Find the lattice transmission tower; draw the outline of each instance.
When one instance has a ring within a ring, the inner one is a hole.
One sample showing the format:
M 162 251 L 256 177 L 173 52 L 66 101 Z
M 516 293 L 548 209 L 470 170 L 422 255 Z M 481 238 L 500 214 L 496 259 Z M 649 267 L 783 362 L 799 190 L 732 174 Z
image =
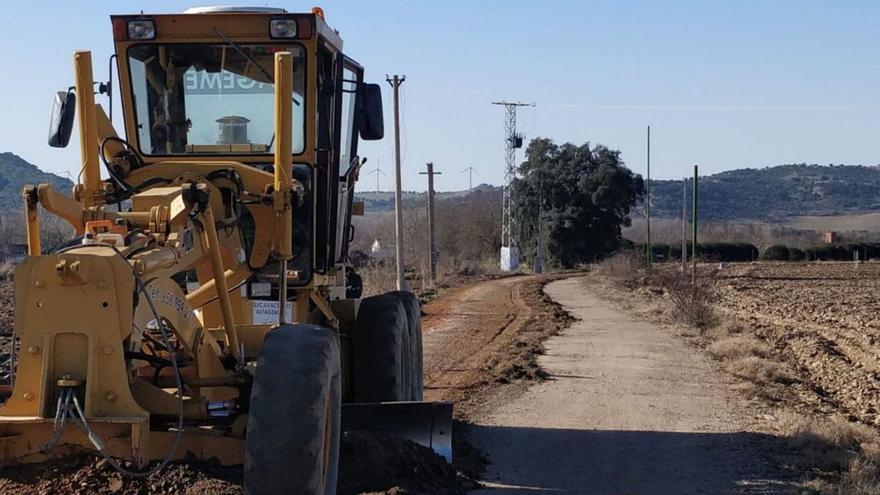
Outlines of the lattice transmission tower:
M 505 106 L 504 126 L 505 134 L 505 173 L 503 186 L 500 265 L 502 271 L 517 271 L 519 263 L 519 251 L 516 243 L 515 192 L 512 186 L 516 175 L 516 150 L 522 147 L 524 136 L 516 132 L 517 116 L 517 107 L 533 106 L 535 105 L 518 102 L 499 101 L 491 104 Z

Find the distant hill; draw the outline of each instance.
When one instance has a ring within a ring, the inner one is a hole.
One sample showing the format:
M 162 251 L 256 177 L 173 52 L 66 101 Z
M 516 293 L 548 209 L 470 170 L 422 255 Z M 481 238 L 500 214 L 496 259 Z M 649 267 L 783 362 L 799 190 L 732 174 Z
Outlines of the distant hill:
M 740 169 L 700 177 L 699 206 L 700 220 L 785 220 L 803 216 L 852 215 L 880 212 L 880 166 L 791 164 L 758 169 Z M 50 183 L 56 190 L 69 194 L 73 185 L 70 180 L 42 170 L 13 153 L 0 153 L 0 211 L 19 211 L 22 207 L 21 191 L 25 184 Z M 652 214 L 657 217 L 677 217 L 681 216 L 682 190 L 681 180 L 654 180 L 652 184 Z M 355 197 L 365 202 L 367 213 L 394 211 L 394 196 L 392 191 L 357 191 Z M 403 194 L 404 205 L 408 207 L 424 204 L 426 193 L 406 190 Z M 437 201 L 462 197 L 468 194 L 469 190 L 437 192 Z M 481 183 L 474 191 L 497 192 L 501 187 Z M 633 216 L 639 217 L 643 211 L 640 205 Z M 369 187 L 364 182 L 358 186 Z
M 355 198 L 365 203 L 365 212 L 370 213 L 393 211 L 394 207 L 394 191 L 356 191 Z M 404 205 L 408 207 L 412 205 L 420 204 L 424 204 L 426 197 L 426 192 L 402 191 L 402 198 Z M 455 191 L 435 192 L 435 198 L 436 201 L 465 196 L 471 191 L 467 190 Z M 485 184 L 481 184 L 474 187 L 473 191 L 491 191 L 500 190 L 500 186 L 496 186 Z
M 702 220 L 782 220 L 790 217 L 808 215 L 837 215 L 880 211 L 880 167 L 875 166 L 790 164 L 759 169 L 737 169 L 699 178 L 699 215 Z M 673 180 L 652 181 L 652 214 L 658 217 L 680 217 L 682 209 L 682 182 Z
M 0 211 L 14 211 L 23 209 L 22 189 L 24 185 L 47 183 L 57 190 L 66 194 L 70 194 L 73 184 L 70 180 L 51 173 L 44 172 L 35 165 L 12 153 L 0 153 Z

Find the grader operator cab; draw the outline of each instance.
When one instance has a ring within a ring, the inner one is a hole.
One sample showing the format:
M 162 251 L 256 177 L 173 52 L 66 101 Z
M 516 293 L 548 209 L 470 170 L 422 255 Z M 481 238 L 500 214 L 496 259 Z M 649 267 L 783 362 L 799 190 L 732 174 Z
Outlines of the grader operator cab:
M 420 308 L 412 293 L 395 292 L 362 299 L 359 278 L 345 266 L 352 233 L 353 190 L 363 160 L 358 155 L 358 141 L 384 137 L 380 87 L 363 82 L 363 67 L 343 53 L 340 35 L 326 24 L 322 10 L 297 15 L 280 9 L 200 8 L 173 15 L 112 15 L 115 45 L 110 83 L 94 83 L 90 52 L 74 53 L 75 86 L 56 95 L 49 138 L 50 146 L 66 146 L 77 121 L 82 159 L 81 180 L 69 198 L 44 184 L 24 188 L 29 255 L 15 272 L 15 331 L 20 343 L 12 392 L 0 410 L 0 463 L 37 461 L 78 448 L 96 449 L 116 468 L 136 476 L 185 456 L 217 459 L 226 464 L 244 464 L 246 492 L 334 494 L 342 429 L 376 429 L 409 438 L 451 457 L 451 404 L 422 402 Z M 40 243 L 40 207 L 71 223 L 77 236 L 56 252 L 43 252 Z M 117 137 L 113 127 L 112 68 L 116 68 L 126 138 Z M 100 92 L 110 95 L 109 115 L 94 100 Z M 123 458 L 138 468 L 124 468 Z

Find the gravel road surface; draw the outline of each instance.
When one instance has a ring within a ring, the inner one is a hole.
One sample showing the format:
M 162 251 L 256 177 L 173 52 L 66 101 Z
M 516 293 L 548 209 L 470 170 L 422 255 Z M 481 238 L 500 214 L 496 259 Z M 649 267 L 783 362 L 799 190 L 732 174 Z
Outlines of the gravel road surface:
M 598 494 L 685 494 L 782 493 L 790 483 L 773 467 L 768 453 L 779 443 L 772 437 L 742 430 L 736 400 L 730 396 L 725 380 L 700 353 L 663 329 L 632 317 L 591 293 L 579 278 L 572 278 L 547 284 L 546 293 L 581 320 L 545 343 L 546 352 L 538 362 L 551 376 L 475 421 L 471 429 L 471 440 L 489 456 L 490 463 L 484 475 L 488 489 L 475 492 L 492 494 L 569 493 Z

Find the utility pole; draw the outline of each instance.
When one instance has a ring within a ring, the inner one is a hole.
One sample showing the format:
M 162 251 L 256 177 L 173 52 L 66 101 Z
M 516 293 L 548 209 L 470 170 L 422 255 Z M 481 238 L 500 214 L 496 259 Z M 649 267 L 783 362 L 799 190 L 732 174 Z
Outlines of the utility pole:
M 435 237 L 434 206 L 434 197 L 433 176 L 442 174 L 442 172 L 434 172 L 432 162 L 426 163 L 426 172 L 420 172 L 420 175 L 427 175 L 428 184 L 427 197 L 427 213 L 428 235 L 429 252 L 430 282 L 431 286 L 435 284 L 436 276 L 437 252 L 436 248 Z
M 650 124 L 647 128 L 647 170 L 646 193 L 646 235 L 647 239 L 646 244 L 646 265 L 648 269 L 651 269 L 653 255 L 651 243 L 651 191 L 650 168 Z
M 682 206 L 682 226 L 681 249 L 682 274 L 686 272 L 687 260 L 687 185 L 688 181 L 686 177 L 684 177 L 682 183 L 683 187 Z
M 376 168 L 367 172 L 367 174 L 376 174 L 376 192 L 377 194 L 380 190 L 380 175 L 384 175 L 386 174 L 380 170 L 379 165 L 379 160 L 377 160 Z
M 692 276 L 692 283 L 695 283 L 697 268 L 697 250 L 698 228 L 697 226 L 698 218 L 697 206 L 698 202 L 698 166 L 694 165 L 693 187 L 692 198 L 692 260 L 693 265 Z
M 498 101 L 491 104 L 505 106 L 505 118 L 504 122 L 505 136 L 505 183 L 503 188 L 500 266 L 501 271 L 508 272 L 518 271 L 519 254 L 515 239 L 515 233 L 516 221 L 514 217 L 515 207 L 514 193 L 512 186 L 516 173 L 516 166 L 515 159 L 516 149 L 521 148 L 523 143 L 523 136 L 516 133 L 516 119 L 517 107 L 532 106 L 535 105 L 516 102 Z
M 469 186 L 468 190 L 471 191 L 473 186 L 472 185 L 472 176 L 474 171 L 475 171 L 472 166 L 468 166 L 466 169 L 462 170 L 461 174 L 462 173 L 468 172 L 469 176 Z
M 395 224 L 396 246 L 396 263 L 397 279 L 396 284 L 397 290 L 407 290 L 406 283 L 404 277 L 403 243 L 402 226 L 402 197 L 401 174 L 400 139 L 399 116 L 399 87 L 405 80 L 405 76 L 399 76 L 396 74 L 392 77 L 386 76 L 386 81 L 391 85 L 393 94 L 393 106 L 395 149 Z
M 538 226 L 537 239 L 536 254 L 534 268 L 535 273 L 542 273 L 543 269 L 544 253 L 543 210 L 543 176 L 542 169 L 539 169 L 539 190 L 538 213 Z

